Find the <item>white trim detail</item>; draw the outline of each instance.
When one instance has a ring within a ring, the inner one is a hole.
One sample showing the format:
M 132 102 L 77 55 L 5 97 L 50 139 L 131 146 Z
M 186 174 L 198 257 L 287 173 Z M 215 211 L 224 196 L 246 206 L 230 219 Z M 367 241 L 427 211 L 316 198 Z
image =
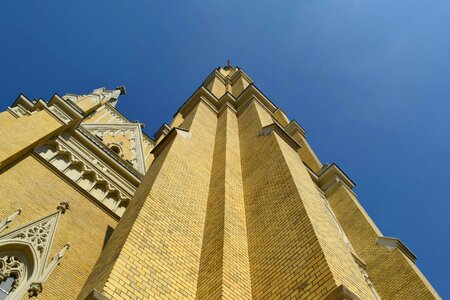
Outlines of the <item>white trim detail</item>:
M 22 299 L 25 293 L 28 293 L 29 297 L 37 296 L 42 290 L 42 285 L 47 279 L 59 263 L 65 252 L 70 247 L 67 243 L 48 264 L 48 258 L 50 250 L 52 246 L 60 216 L 69 208 L 68 203 L 62 202 L 55 213 L 27 224 L 15 230 L 0 237 L 0 281 L 10 277 L 14 278 L 13 287 L 7 299 L 10 300 Z

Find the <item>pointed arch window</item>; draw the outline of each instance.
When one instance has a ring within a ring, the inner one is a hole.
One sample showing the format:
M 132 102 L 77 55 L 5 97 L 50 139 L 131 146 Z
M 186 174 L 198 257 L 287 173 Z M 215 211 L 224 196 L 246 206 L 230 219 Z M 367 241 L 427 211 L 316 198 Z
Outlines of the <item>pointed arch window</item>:
M 7 296 L 11 294 L 13 290 L 14 286 L 15 279 L 13 276 L 9 276 L 1 281 L 0 284 L 0 300 L 5 300 Z
M 69 247 L 68 243 L 49 261 L 49 252 L 51 248 L 60 216 L 66 212 L 69 208 L 68 202 L 61 202 L 57 208 L 57 212 L 27 224 L 10 232 L 0 236 L 0 300 L 4 300 L 22 299 L 24 294 L 28 293 L 29 297 L 37 296 L 42 290 L 42 283 L 46 281 L 48 277 L 56 267 Z
M 21 296 L 26 293 L 33 277 L 36 275 L 35 256 L 32 249 L 24 243 L 20 242 L 16 244 L 12 242 L 4 243 L 0 246 L 0 300 L 4 300 L 17 299 Z

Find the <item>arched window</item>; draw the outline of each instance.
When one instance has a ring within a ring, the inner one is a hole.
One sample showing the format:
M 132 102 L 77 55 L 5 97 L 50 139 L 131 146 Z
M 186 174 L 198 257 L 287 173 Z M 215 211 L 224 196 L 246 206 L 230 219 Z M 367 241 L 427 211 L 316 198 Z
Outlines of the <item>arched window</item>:
M 109 148 L 118 155 L 121 156 L 122 156 L 123 151 L 122 150 L 121 146 L 118 144 L 114 143 L 110 143 L 109 145 L 108 143 Z
M 56 211 L 48 216 L 27 224 L 4 235 L 0 236 L 0 300 L 13 300 L 22 299 L 27 292 L 30 298 L 36 296 L 42 292 L 43 284 L 54 269 L 58 265 L 69 245 L 67 244 L 49 261 L 49 255 L 59 218 L 69 207 L 68 203 L 62 201 Z
M 35 273 L 36 268 L 34 262 L 35 261 L 33 253 L 34 252 L 29 245 L 21 242 L 14 243 L 11 239 L 10 242 L 0 246 L 0 300 L 21 299 L 28 289 L 31 282 L 30 282 Z
M 0 300 L 5 300 L 7 296 L 11 294 L 12 293 L 14 288 L 15 278 L 11 276 L 10 276 L 1 281 L 0 284 Z
M 4 255 L 0 257 L 0 299 L 5 299 L 14 292 L 15 289 L 24 281 L 26 281 L 26 267 L 22 260 L 20 259 L 18 255 Z

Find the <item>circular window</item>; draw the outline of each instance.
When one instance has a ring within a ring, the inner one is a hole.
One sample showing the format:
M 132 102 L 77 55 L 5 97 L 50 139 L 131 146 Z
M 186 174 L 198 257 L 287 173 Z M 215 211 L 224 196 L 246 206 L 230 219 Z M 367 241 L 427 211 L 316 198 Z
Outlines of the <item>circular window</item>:
M 115 153 L 119 155 L 121 154 L 121 150 L 119 146 L 115 145 L 111 145 L 110 149 L 115 152 Z

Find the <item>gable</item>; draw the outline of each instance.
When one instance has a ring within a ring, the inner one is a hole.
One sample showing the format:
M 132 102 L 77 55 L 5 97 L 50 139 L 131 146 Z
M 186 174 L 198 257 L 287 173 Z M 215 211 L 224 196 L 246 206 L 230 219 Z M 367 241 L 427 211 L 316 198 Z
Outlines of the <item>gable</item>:
M 146 164 L 144 150 L 143 135 L 141 129 L 141 125 L 138 123 L 124 123 L 120 124 L 114 123 L 101 124 L 97 123 L 83 123 L 81 126 L 88 131 L 114 152 L 121 158 L 127 162 L 140 173 L 145 174 L 146 168 Z

